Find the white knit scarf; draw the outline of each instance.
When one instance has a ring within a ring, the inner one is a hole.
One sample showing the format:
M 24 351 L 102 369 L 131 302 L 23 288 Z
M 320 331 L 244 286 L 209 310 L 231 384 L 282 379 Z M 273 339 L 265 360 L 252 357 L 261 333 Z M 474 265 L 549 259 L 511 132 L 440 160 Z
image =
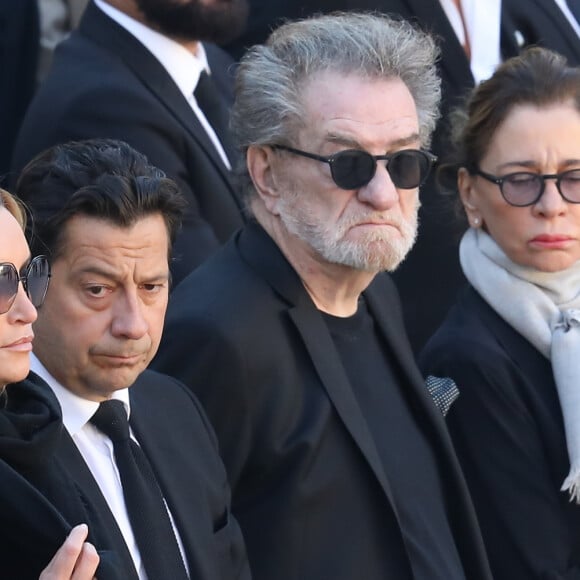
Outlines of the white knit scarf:
M 549 273 L 518 265 L 511 261 L 490 236 L 480 229 L 469 229 L 463 237 L 460 246 L 460 262 L 466 278 L 492 308 L 509 324 L 550 360 L 563 416 L 570 467 L 570 471 L 560 490 L 569 492 L 570 500 L 580 504 L 580 261 L 563 271 Z

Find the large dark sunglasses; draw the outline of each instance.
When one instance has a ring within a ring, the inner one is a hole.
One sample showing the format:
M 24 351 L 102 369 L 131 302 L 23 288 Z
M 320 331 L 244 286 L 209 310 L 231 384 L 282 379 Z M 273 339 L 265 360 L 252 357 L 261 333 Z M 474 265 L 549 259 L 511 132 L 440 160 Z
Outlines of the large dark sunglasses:
M 37 308 L 41 306 L 44 301 L 47 291 L 51 274 L 50 265 L 46 256 L 37 256 L 30 262 L 22 277 L 13 263 L 0 263 L 0 315 L 9 311 L 17 295 L 19 282 L 22 282 L 24 289 L 33 305 Z
M 518 207 L 524 207 L 533 205 L 537 203 L 545 191 L 545 180 L 554 178 L 559 193 L 565 201 L 576 204 L 580 203 L 580 169 L 571 170 L 556 174 L 540 174 L 525 172 L 512 173 L 499 177 L 485 172 L 477 168 L 473 173 L 499 186 L 501 194 L 506 202 L 510 205 Z
M 433 165 L 437 159 L 434 155 L 427 151 L 411 149 L 402 150 L 389 154 L 375 156 L 365 151 L 353 149 L 341 151 L 329 156 L 321 156 L 283 145 L 277 145 L 272 148 L 284 150 L 297 155 L 329 164 L 332 178 L 338 187 L 347 190 L 358 189 L 368 184 L 375 175 L 378 161 L 386 161 L 386 168 L 395 187 L 402 189 L 415 189 L 425 182 Z

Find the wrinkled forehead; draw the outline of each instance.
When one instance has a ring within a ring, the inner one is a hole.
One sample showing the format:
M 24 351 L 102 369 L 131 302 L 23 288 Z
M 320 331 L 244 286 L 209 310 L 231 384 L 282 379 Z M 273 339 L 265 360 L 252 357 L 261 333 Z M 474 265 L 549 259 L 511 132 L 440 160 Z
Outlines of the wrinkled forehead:
M 59 233 L 56 251 L 53 257 L 57 260 L 60 256 L 77 252 L 83 247 L 99 247 L 104 250 L 124 247 L 137 253 L 155 250 L 155 252 L 162 251 L 168 256 L 170 249 L 170 237 L 166 222 L 161 212 L 157 212 L 138 217 L 128 225 L 120 224 L 113 220 L 107 218 L 80 213 L 74 215 L 64 222 Z
M 360 76 L 355 74 L 344 76 L 334 71 L 325 71 L 319 76 L 313 77 L 305 84 L 302 99 L 304 118 L 301 130 L 306 133 L 320 132 L 339 133 L 375 133 L 386 139 L 406 139 L 419 133 L 419 121 L 415 102 L 409 90 L 403 81 L 397 77 L 387 78 L 377 78 Z

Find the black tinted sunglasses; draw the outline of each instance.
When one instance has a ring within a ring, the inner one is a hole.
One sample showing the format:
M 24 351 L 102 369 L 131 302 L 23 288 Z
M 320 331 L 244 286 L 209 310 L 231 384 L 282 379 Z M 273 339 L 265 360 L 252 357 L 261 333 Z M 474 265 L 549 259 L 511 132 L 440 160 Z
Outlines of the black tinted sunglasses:
M 353 149 L 341 151 L 329 156 L 321 156 L 283 145 L 275 145 L 273 148 L 287 151 L 294 154 L 329 164 L 332 178 L 338 187 L 347 190 L 352 190 L 360 188 L 368 184 L 375 175 L 378 161 L 386 161 L 386 168 L 395 187 L 402 189 L 415 189 L 425 182 L 433 165 L 437 159 L 434 155 L 427 151 L 412 149 L 402 150 L 389 154 L 375 156 L 365 151 Z
M 38 308 L 42 305 L 48 288 L 50 277 L 50 265 L 46 256 L 37 256 L 30 262 L 25 271 L 23 276 L 20 275 L 13 263 L 0 263 L 0 314 L 6 313 L 11 307 L 17 295 L 19 282 L 22 282 L 24 289 L 33 305 Z

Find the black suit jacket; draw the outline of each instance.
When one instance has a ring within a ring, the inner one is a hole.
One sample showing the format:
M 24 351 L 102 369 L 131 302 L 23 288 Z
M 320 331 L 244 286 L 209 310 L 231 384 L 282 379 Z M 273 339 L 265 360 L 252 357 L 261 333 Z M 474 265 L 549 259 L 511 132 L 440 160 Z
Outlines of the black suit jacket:
M 564 55 L 572 66 L 580 66 L 580 39 L 554 0 L 503 0 L 504 9 L 503 16 L 504 45 L 512 45 L 512 51 L 517 50 L 529 45 L 538 45 L 547 47 Z
M 246 580 L 250 578 L 242 537 L 237 522 L 231 516 L 229 508 L 230 496 L 226 473 L 218 454 L 215 436 L 197 401 L 185 387 L 169 377 L 146 370 L 130 388 L 131 417 L 130 422 L 137 438 L 152 466 L 182 539 L 187 558 L 191 578 L 203 580 Z M 120 531 L 97 484 L 72 439 L 65 430 L 57 454 L 67 473 L 82 490 L 101 517 L 108 534 L 108 540 L 115 550 L 128 580 L 138 578 Z
M 242 224 L 242 214 L 230 173 L 223 163 L 192 109 L 167 72 L 146 47 L 90 2 L 77 30 L 55 50 L 53 67 L 29 108 L 18 138 L 13 162 L 14 176 L 35 155 L 49 146 L 67 141 L 98 137 L 121 139 L 146 155 L 151 162 L 177 181 L 186 197 L 189 208 L 183 227 L 175 244 L 172 268 L 174 280 L 178 281 L 208 256 Z M 233 100 L 231 60 L 226 53 L 211 45 L 205 45 L 214 81 L 228 100 Z
M 376 580 L 412 578 L 390 485 L 371 432 L 382 432 L 382 425 L 369 425 L 364 417 L 323 319 L 311 300 L 298 277 L 269 236 L 256 224 L 250 224 L 218 253 L 181 283 L 171 296 L 163 342 L 153 365 L 180 378 L 199 395 L 215 427 L 232 488 L 232 509 L 242 527 L 255 580 L 351 580 L 355 578 Z M 419 427 L 425 431 L 439 462 L 452 530 L 469 580 L 489 578 L 472 508 L 440 414 L 427 392 L 406 339 L 397 294 L 389 277 L 380 275 L 364 295 L 388 349 L 392 351 Z M 405 445 L 401 434 L 401 454 Z
M 559 490 L 569 470 L 563 422 L 550 362 L 500 317 L 470 286 L 464 292 L 440 329 L 429 342 L 421 356 L 420 364 L 424 372 L 454 378 L 461 394 L 449 411 L 447 421 L 477 509 L 495 580 L 577 580 L 580 576 L 580 506 L 570 502 L 568 494 Z
M 39 31 L 38 0 L 0 0 L 0 129 L 2 136 L 0 143 L 0 177 L 9 171 L 13 148 L 19 128 L 36 86 L 36 77 L 39 47 Z

